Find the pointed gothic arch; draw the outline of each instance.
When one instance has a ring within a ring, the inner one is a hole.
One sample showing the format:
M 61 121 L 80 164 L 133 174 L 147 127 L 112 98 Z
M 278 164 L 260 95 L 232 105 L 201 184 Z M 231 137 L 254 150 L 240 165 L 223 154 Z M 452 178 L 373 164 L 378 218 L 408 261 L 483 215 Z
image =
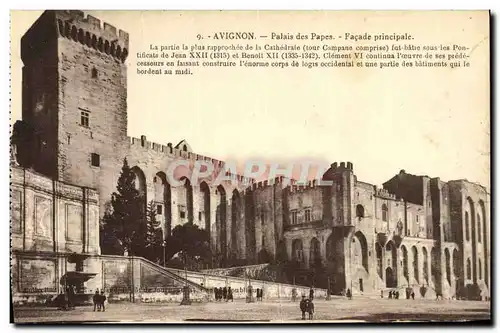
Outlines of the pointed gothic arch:
M 211 213 L 210 194 L 210 188 L 206 182 L 202 181 L 200 184 L 200 202 L 202 203 L 200 208 L 204 209 L 199 214 L 202 219 L 201 223 L 203 228 L 208 232 L 210 233 L 211 225 L 211 216 L 210 211 Z

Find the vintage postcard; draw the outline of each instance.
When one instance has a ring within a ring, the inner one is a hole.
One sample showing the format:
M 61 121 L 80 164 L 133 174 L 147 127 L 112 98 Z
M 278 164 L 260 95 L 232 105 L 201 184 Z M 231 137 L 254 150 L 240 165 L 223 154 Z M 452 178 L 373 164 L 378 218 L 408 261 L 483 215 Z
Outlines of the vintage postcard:
M 490 130 L 490 13 L 486 11 L 103 11 L 49 10 L 41 11 L 11 11 L 11 144 L 10 157 L 11 237 L 11 299 L 14 323 L 123 323 L 127 322 L 182 323 L 300 323 L 491 322 L 492 265 L 491 261 Z

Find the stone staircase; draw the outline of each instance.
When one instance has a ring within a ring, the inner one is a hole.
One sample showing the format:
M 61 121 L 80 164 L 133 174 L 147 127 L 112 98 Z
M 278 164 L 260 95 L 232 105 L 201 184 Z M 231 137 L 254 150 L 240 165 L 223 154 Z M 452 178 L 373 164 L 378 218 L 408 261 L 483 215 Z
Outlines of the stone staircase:
M 140 257 L 139 258 L 143 267 L 150 270 L 154 272 L 162 275 L 177 282 L 180 285 L 187 285 L 194 290 L 200 292 L 204 292 L 208 293 L 209 289 L 205 288 L 204 286 L 182 276 L 172 271 L 167 267 L 162 266 L 152 262 L 147 259 Z

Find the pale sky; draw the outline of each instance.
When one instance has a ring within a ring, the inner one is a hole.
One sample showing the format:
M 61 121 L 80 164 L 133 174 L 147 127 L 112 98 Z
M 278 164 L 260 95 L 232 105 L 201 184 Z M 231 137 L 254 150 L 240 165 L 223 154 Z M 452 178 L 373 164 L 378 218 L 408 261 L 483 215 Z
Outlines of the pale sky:
M 136 137 L 146 135 L 148 140 L 163 144 L 170 142 L 175 144 L 185 138 L 196 153 L 220 159 L 235 158 L 242 160 L 260 158 L 269 161 L 323 159 L 329 162 L 351 161 L 359 180 L 379 185 L 403 169 L 409 173 L 426 175 L 447 180 L 466 178 L 489 187 L 490 178 L 489 41 L 488 12 L 382 13 L 291 13 L 147 12 L 87 11 L 92 15 L 130 33 L 130 50 L 128 60 L 128 135 Z M 255 31 L 257 35 L 274 32 L 309 33 L 377 33 L 408 32 L 415 36 L 414 44 L 459 43 L 471 47 L 470 68 L 442 69 L 421 68 L 376 70 L 370 69 L 280 69 L 234 68 L 228 69 L 198 68 L 192 76 L 141 76 L 136 73 L 136 52 L 148 50 L 150 44 L 197 43 L 196 34 L 235 31 Z M 12 105 L 11 124 L 21 118 L 21 79 L 20 38 L 42 12 L 38 11 L 11 12 Z

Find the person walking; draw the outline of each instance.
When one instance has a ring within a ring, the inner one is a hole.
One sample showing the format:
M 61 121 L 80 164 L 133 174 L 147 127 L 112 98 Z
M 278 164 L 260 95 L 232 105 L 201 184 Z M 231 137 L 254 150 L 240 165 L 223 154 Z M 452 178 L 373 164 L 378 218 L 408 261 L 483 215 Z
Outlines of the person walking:
M 105 304 L 106 298 L 105 294 L 104 289 L 101 290 L 100 301 L 100 305 L 103 312 L 105 311 Z
M 302 299 L 299 304 L 299 307 L 302 314 L 302 320 L 305 320 L 305 315 L 308 309 L 307 306 L 307 301 L 304 294 L 303 296 L 302 294 Z
M 94 304 L 93 311 L 95 312 L 98 306 L 99 302 L 99 297 L 100 297 L 99 293 L 99 289 L 96 289 L 95 294 L 93 296 L 93 306 Z
M 312 301 L 314 298 L 314 290 L 311 286 L 309 293 L 309 299 Z
M 307 303 L 307 311 L 309 315 L 309 319 L 311 320 L 313 319 L 314 309 L 314 304 L 312 299 L 309 299 Z
M 225 300 L 227 300 L 227 287 L 224 287 L 222 291 L 222 298 Z
M 227 300 L 227 301 L 232 300 L 230 301 L 234 302 L 233 296 L 233 292 L 231 288 L 232 287 L 228 287 Z

